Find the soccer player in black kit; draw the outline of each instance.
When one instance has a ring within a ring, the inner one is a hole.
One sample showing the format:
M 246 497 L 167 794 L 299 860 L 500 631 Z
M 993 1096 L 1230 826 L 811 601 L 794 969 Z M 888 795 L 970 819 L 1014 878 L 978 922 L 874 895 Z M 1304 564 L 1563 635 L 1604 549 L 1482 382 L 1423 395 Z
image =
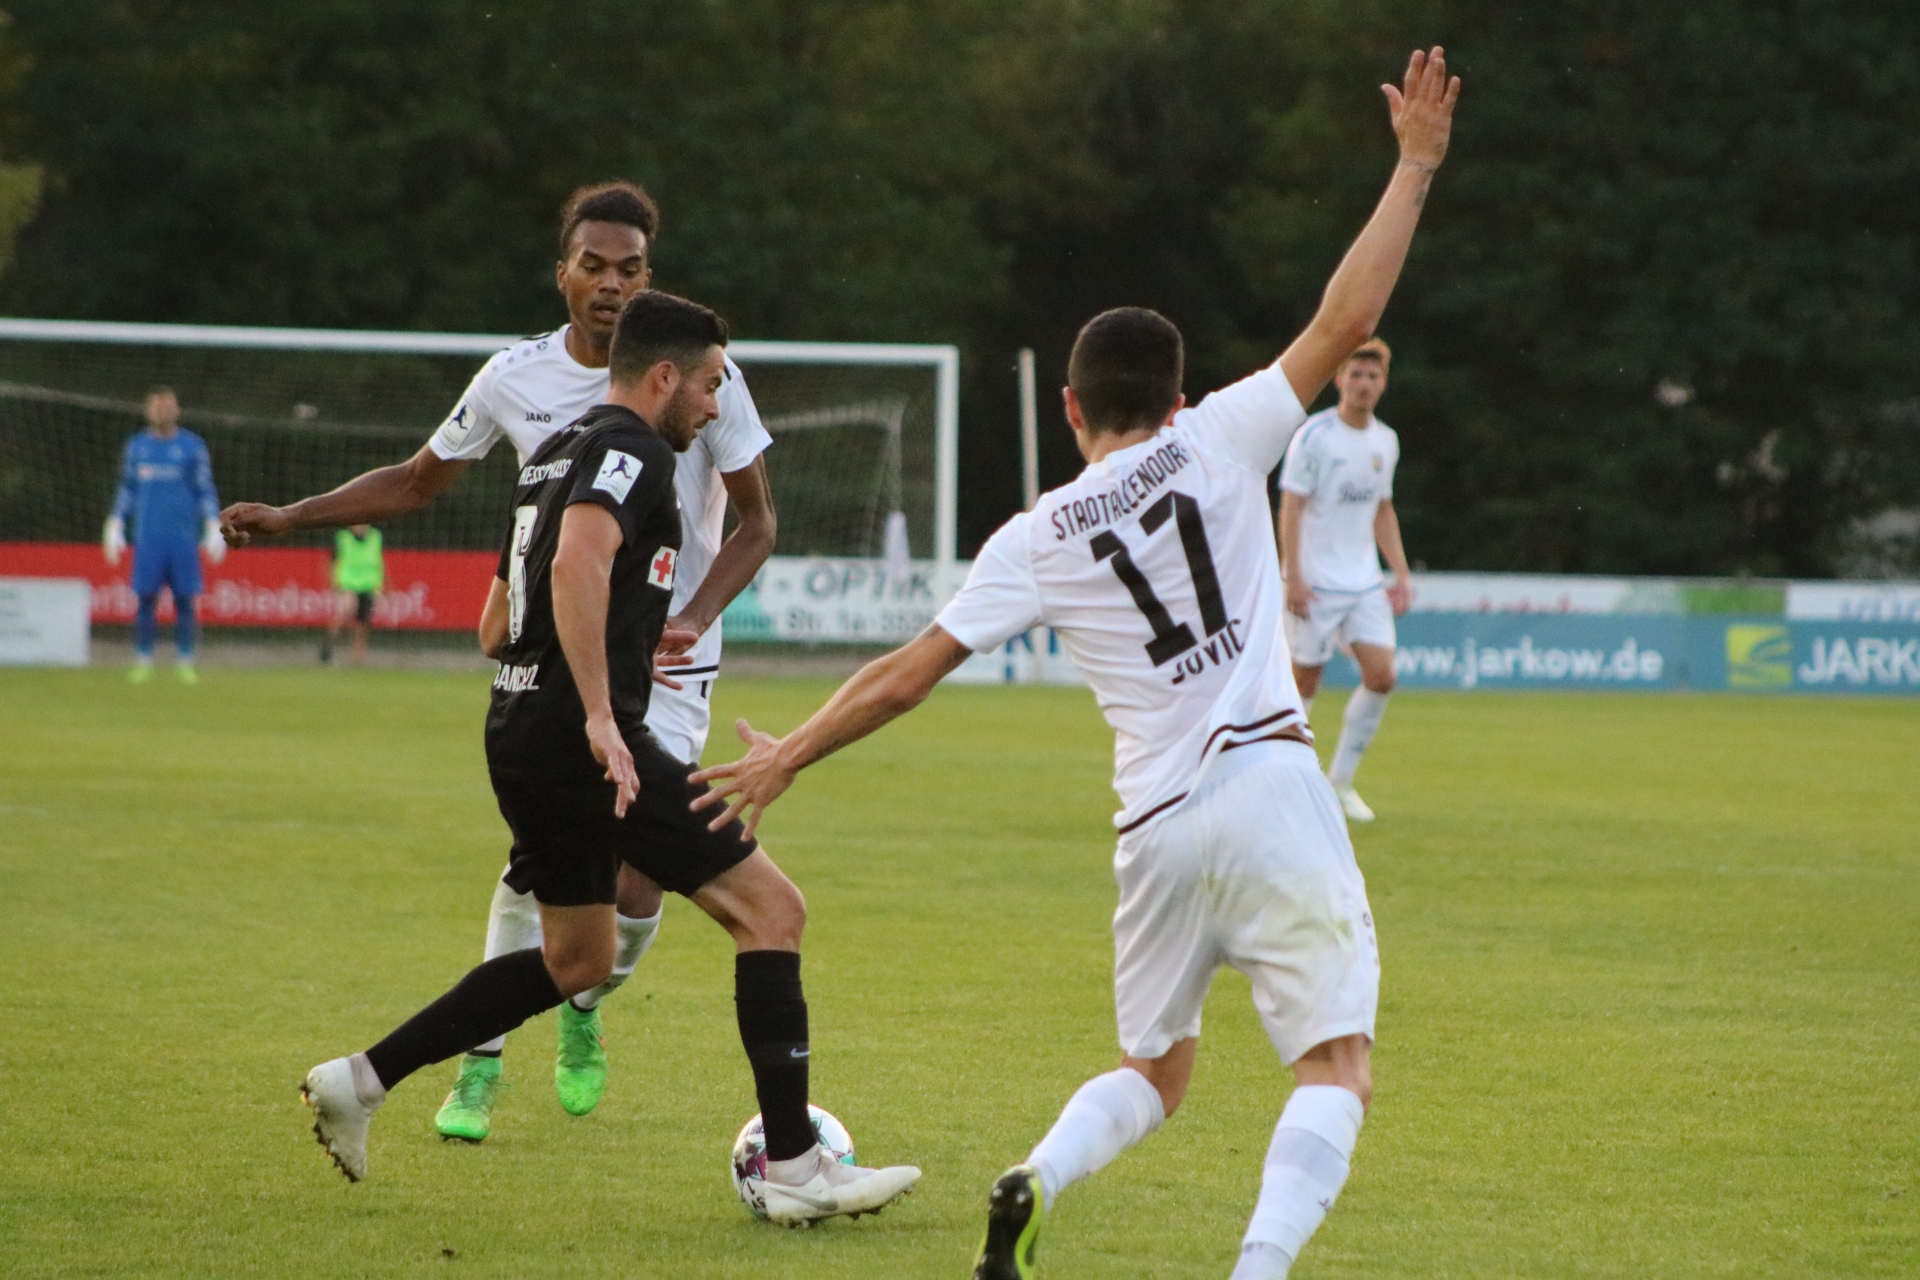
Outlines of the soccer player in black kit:
M 695 765 L 669 757 L 645 727 L 655 651 L 665 631 L 681 529 L 673 482 L 675 458 L 717 414 L 727 328 L 713 311 L 671 295 L 646 291 L 625 305 L 612 340 L 608 400 L 541 445 L 519 472 L 511 528 L 480 628 L 483 649 L 501 661 L 486 726 L 487 759 L 496 798 L 513 835 L 507 883 L 539 901 L 544 945 L 494 957 L 369 1050 L 313 1067 L 302 1087 L 320 1142 L 350 1181 L 365 1177 L 369 1120 L 390 1089 L 412 1073 L 507 1031 L 606 979 L 616 950 L 615 883 L 621 861 L 697 903 L 736 940 L 736 1014 L 765 1123 L 767 1217 L 787 1225 L 880 1209 L 913 1188 L 917 1167 L 867 1169 L 837 1164 L 817 1142 L 807 1110 L 809 1044 L 798 952 L 805 917 L 802 896 L 737 820 L 713 832 L 688 806 L 705 788 L 688 780 Z

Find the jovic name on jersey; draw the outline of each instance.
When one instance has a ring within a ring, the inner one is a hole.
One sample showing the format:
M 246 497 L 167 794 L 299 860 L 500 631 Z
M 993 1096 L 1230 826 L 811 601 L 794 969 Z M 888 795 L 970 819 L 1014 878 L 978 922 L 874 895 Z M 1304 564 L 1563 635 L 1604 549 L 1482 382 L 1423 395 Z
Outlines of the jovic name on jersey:
M 1170 426 L 1148 440 L 1110 454 L 997 530 L 982 550 L 963 589 L 935 620 L 962 645 L 983 652 L 1040 623 L 1054 628 L 1090 684 L 1116 738 L 1115 789 L 1123 806 L 1115 825 L 1129 831 L 1184 800 L 1205 762 L 1220 751 L 1279 736 L 1309 738 L 1281 632 L 1282 593 L 1265 482 L 1304 412 L 1277 363 L 1178 413 Z
M 1302 579 L 1315 590 L 1336 593 L 1364 593 L 1380 586 L 1383 581 L 1373 525 L 1381 501 L 1390 500 L 1399 453 L 1397 433 L 1374 417 L 1363 430 L 1349 427 L 1331 407 L 1307 420 L 1288 447 L 1280 480 L 1281 488 L 1308 500 L 1301 517 L 1300 545 L 1296 553 Z
M 605 400 L 609 386 L 609 370 L 581 365 L 566 351 L 566 326 L 552 333 L 529 337 L 491 357 L 473 379 L 458 404 L 428 442 L 435 455 L 446 460 L 479 460 L 504 438 L 513 444 L 523 466 L 552 434 Z M 682 612 L 704 580 L 722 542 L 727 495 L 720 475 L 746 469 L 771 443 L 740 369 L 728 358 L 725 381 L 718 396 L 720 416 L 700 431 L 693 445 L 677 459 L 675 482 L 680 501 L 683 532 L 676 593 L 669 612 Z M 676 670 L 676 675 L 697 679 L 718 670 L 723 630 L 718 619 L 690 652 L 691 664 Z
M 551 571 L 564 512 L 574 504 L 593 503 L 612 513 L 624 537 L 611 566 L 606 628 L 609 693 L 616 724 L 631 742 L 642 734 L 651 691 L 652 662 L 672 601 L 681 534 L 673 480 L 676 458 L 671 448 L 636 415 L 620 406 L 602 405 L 550 437 L 520 470 L 511 525 L 497 573 L 508 584 L 509 628 L 486 724 L 487 757 L 492 771 L 526 777 L 599 777 L 604 770 L 594 761 L 585 733 L 585 710 L 560 645 L 553 617 Z

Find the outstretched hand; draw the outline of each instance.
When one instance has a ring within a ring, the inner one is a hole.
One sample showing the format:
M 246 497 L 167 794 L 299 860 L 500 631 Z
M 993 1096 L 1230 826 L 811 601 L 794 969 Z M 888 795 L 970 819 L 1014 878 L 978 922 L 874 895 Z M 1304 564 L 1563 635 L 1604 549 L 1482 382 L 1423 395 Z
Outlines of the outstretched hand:
M 1392 126 L 1400 142 L 1402 161 L 1430 170 L 1438 169 L 1448 149 L 1453 109 L 1460 90 L 1460 78 L 1448 76 L 1443 47 L 1435 46 L 1430 53 L 1416 50 L 1410 58 L 1402 89 L 1390 84 L 1381 86 L 1389 104 Z
M 243 502 L 231 505 L 219 514 L 219 532 L 229 547 L 247 546 L 253 539 L 279 536 L 291 530 L 291 522 L 281 508 L 264 504 Z
M 726 802 L 726 809 L 708 824 L 709 831 L 717 831 L 746 812 L 746 833 L 751 838 L 767 807 L 791 786 L 798 771 L 780 761 L 781 739 L 753 729 L 744 717 L 736 722 L 736 732 L 750 748 L 746 756 L 733 762 L 704 769 L 690 776 L 693 783 L 721 783 L 691 803 L 690 808 L 698 813 Z

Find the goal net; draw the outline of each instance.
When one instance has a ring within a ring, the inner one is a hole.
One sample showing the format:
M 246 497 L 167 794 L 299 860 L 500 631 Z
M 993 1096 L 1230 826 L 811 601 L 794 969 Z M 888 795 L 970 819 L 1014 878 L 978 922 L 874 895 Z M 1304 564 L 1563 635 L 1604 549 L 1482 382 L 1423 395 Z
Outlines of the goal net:
M 122 446 L 141 427 L 144 393 L 157 384 L 177 390 L 184 425 L 207 440 L 220 500 L 283 503 L 330 488 L 364 471 L 403 460 L 425 443 L 486 357 L 517 339 L 506 335 L 428 334 L 0 320 L 0 543 L 96 543 L 112 501 Z M 729 347 L 776 442 L 767 462 L 780 522 L 778 556 L 953 563 L 958 355 L 942 345 L 739 342 Z M 382 526 L 387 548 L 401 552 L 496 552 L 516 470 L 514 450 L 504 442 L 434 504 Z M 332 535 L 308 532 L 276 545 L 320 548 Z

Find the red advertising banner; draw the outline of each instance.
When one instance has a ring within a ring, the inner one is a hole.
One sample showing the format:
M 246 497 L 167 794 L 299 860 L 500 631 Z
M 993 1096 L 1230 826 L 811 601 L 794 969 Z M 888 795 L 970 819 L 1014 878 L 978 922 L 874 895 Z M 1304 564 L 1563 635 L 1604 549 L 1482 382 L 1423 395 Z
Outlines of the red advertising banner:
M 250 627 L 322 627 L 333 614 L 337 599 L 330 586 L 330 554 L 319 548 L 251 547 L 232 550 L 219 565 L 203 562 L 205 590 L 198 611 L 202 624 Z M 498 561 L 492 552 L 386 551 L 387 590 L 378 599 L 373 618 L 375 627 L 428 630 L 465 630 L 477 627 Z M 91 584 L 93 622 L 131 622 L 137 603 L 130 585 L 132 550 L 124 554 L 118 567 L 109 567 L 98 544 L 0 542 L 0 577 L 83 578 Z M 163 599 L 159 614 L 164 621 L 172 617 L 172 601 Z

